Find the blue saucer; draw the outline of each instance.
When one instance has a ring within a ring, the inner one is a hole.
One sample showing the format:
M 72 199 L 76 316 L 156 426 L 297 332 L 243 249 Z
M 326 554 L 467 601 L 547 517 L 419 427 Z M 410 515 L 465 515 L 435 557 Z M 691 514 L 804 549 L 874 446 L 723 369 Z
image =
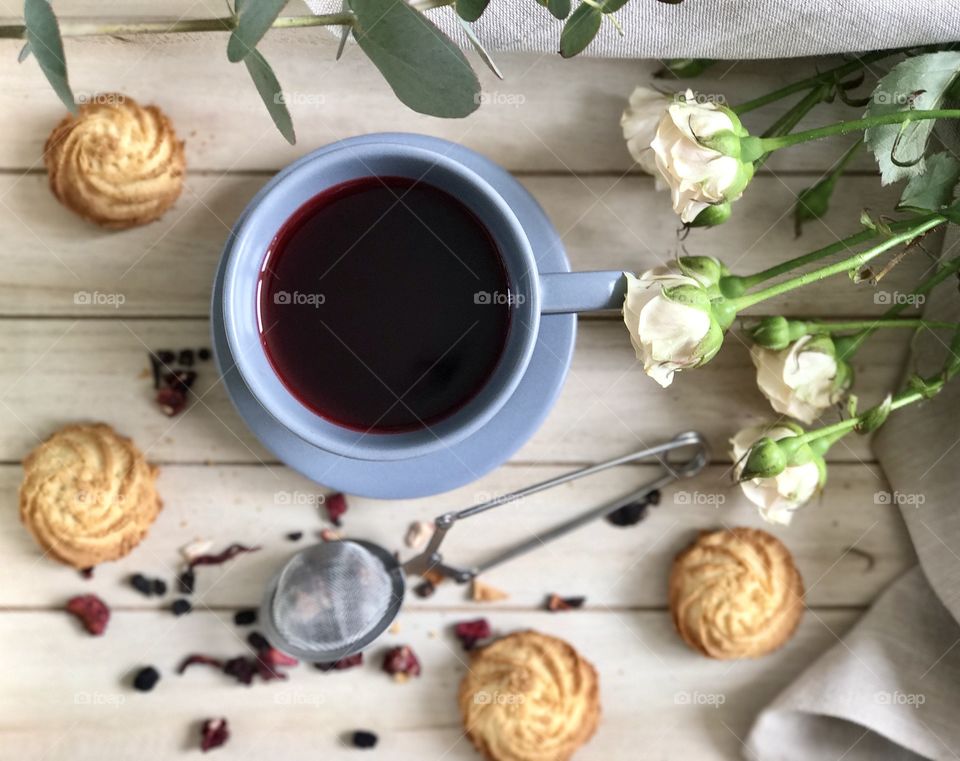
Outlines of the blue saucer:
M 526 372 L 512 396 L 490 422 L 454 446 L 411 459 L 388 461 L 370 461 L 341 457 L 311 445 L 279 424 L 258 402 L 240 376 L 227 343 L 223 325 L 222 282 L 225 260 L 221 260 L 215 281 L 212 308 L 212 333 L 217 362 L 226 388 L 235 408 L 259 440 L 283 462 L 312 480 L 336 490 L 367 497 L 390 499 L 413 498 L 448 491 L 473 481 L 505 462 L 535 433 L 553 407 L 570 367 L 576 332 L 575 314 L 542 315 L 537 344 Z M 465 164 L 491 184 L 511 206 L 531 242 L 541 272 L 558 272 L 570 270 L 559 235 L 538 203 L 512 175 L 484 157 L 464 147 L 426 136 L 403 135 L 403 141 L 442 151 Z M 353 144 L 367 143 L 368 137 L 350 138 Z M 383 134 L 368 139 L 383 142 Z

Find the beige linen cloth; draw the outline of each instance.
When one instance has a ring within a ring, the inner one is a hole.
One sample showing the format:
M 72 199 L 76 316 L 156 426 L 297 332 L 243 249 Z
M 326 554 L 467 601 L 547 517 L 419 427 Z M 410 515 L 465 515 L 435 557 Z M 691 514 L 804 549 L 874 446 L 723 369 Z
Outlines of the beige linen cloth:
M 960 436 L 960 378 L 947 385 L 937 397 L 892 414 L 873 443 L 915 547 L 920 562 L 885 590 L 855 627 L 760 713 L 747 740 L 747 757 L 764 761 L 874 761 L 878 759 L 960 759 Z M 946 355 L 949 332 L 923 333 L 915 342 L 910 365 L 925 374 L 937 371 Z M 924 315 L 931 320 L 960 321 L 960 298 L 955 277 L 949 279 L 932 294 Z M 949 235 L 944 245 L 944 258 L 960 255 L 960 236 Z
M 871 50 L 960 40 L 960 0 L 731 0 L 688 0 L 676 5 L 650 0 L 632 0 L 615 14 L 623 27 L 622 37 L 608 20 L 584 55 L 626 58 L 700 57 L 734 59 L 775 58 Z M 557 53 L 562 24 L 534 0 L 492 0 L 482 17 L 473 26 L 478 37 L 489 50 Z M 450 7 L 429 11 L 430 18 L 465 50 L 470 46 Z M 313 12 L 332 12 L 340 10 L 342 0 L 306 0 Z

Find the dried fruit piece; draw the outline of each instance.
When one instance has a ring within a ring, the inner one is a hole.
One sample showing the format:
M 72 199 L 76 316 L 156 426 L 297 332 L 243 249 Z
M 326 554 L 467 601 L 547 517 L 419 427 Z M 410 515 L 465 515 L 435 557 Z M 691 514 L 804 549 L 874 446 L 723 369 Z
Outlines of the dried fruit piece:
M 195 582 L 195 573 L 192 568 L 188 568 L 179 575 L 177 579 L 177 583 L 179 591 L 184 594 L 191 594 L 194 592 Z
M 345 496 L 341 493 L 336 493 L 325 497 L 324 502 L 328 518 L 335 526 L 340 526 L 342 517 L 346 512 L 348 508 L 347 502 Z
M 351 736 L 351 742 L 354 747 L 362 749 L 372 749 L 377 745 L 379 737 L 374 733 L 367 730 L 355 730 Z
M 226 718 L 220 718 L 218 719 L 208 719 L 203 722 L 201 729 L 201 750 L 204 752 L 221 746 L 226 743 L 230 735 Z
M 344 670 L 356 667 L 362 665 L 363 661 L 363 653 L 361 652 L 346 657 L 336 661 L 327 663 L 317 663 L 313 664 L 316 669 L 323 672 Z
M 166 594 L 167 590 L 167 586 L 166 582 L 161 579 L 151 579 L 151 594 L 158 596 L 162 596 Z
M 151 691 L 159 680 L 160 676 L 159 672 L 153 666 L 148 666 L 139 670 L 135 676 L 133 681 L 133 685 L 136 690 L 143 692 L 147 692 Z
M 247 640 L 248 644 L 255 650 L 258 652 L 270 648 L 271 646 L 267 639 L 259 632 L 253 631 L 248 635 Z
M 107 605 L 98 597 L 92 594 L 71 597 L 66 604 L 66 610 L 81 620 L 85 628 L 91 635 L 98 636 L 104 633 L 110 617 L 110 611 Z
M 245 609 L 237 611 L 234 615 L 234 623 L 238 626 L 253 625 L 257 620 L 257 609 Z
M 659 490 L 653 490 L 640 500 L 626 505 L 618 509 L 606 516 L 606 520 L 611 524 L 618 527 L 625 527 L 635 525 L 645 518 L 648 512 L 649 506 L 657 506 L 660 502 L 661 495 Z
M 246 685 L 252 684 L 254 676 L 260 674 L 260 665 L 255 659 L 244 656 L 237 656 L 226 661 L 223 665 L 222 669 L 224 673 L 235 678 L 239 682 Z M 273 674 L 269 674 L 264 680 L 268 681 L 273 678 Z M 278 675 L 278 679 L 283 677 Z
M 240 554 L 255 552 L 261 550 L 260 546 L 249 547 L 238 543 L 233 543 L 219 553 L 213 554 L 204 554 L 196 556 L 190 561 L 189 565 L 192 570 L 195 566 L 209 565 L 218 565 L 228 561 Z
M 171 606 L 171 610 L 174 615 L 178 617 L 189 613 L 192 611 L 192 604 L 187 600 L 183 598 L 179 598 L 173 602 Z
M 587 599 L 583 596 L 571 597 L 562 597 L 556 594 L 552 594 L 547 597 L 545 606 L 548 611 L 554 612 L 558 612 L 581 608 Z
M 167 386 L 163 386 L 157 392 L 156 397 L 156 401 L 163 413 L 169 417 L 173 417 L 183 411 L 186 406 L 187 400 L 186 394 L 181 390 Z
M 413 549 L 420 549 L 424 547 L 432 536 L 435 530 L 435 526 L 433 522 L 419 521 L 415 521 L 410 523 L 404 538 L 404 542 L 407 547 Z
M 286 538 L 290 541 L 295 542 L 301 540 L 303 536 L 303 531 L 293 531 L 295 532 L 290 532 L 286 534 Z
M 432 581 L 424 580 L 413 588 L 413 591 L 416 596 L 424 599 L 428 598 L 434 594 L 436 590 L 436 586 Z
M 475 579 L 473 579 L 471 587 L 471 596 L 474 601 L 479 602 L 491 602 L 504 600 L 510 598 L 507 593 L 499 589 Z
M 392 648 L 385 653 L 382 666 L 383 670 L 397 681 L 405 681 L 411 677 L 418 677 L 421 673 L 420 663 L 414 652 L 409 646 L 404 645 Z
M 489 622 L 486 618 L 480 618 L 474 620 L 466 621 L 455 624 L 454 629 L 455 634 L 461 642 L 465 650 L 472 650 L 480 640 L 486 639 L 492 636 L 492 631 Z
M 194 363 L 194 353 L 192 349 L 184 349 L 179 352 L 177 360 L 178 364 L 185 367 L 191 367 Z
M 131 575 L 129 582 L 133 588 L 144 596 L 151 596 L 153 593 L 153 586 L 151 581 L 147 577 L 139 573 Z
M 220 659 L 205 655 L 199 654 L 191 654 L 185 658 L 177 669 L 177 674 L 182 674 L 191 666 L 195 664 L 200 664 L 213 666 L 222 671 L 224 664 Z
M 211 352 L 209 348 L 200 348 L 197 352 L 197 356 L 199 360 L 204 361 L 208 361 L 211 357 Z
M 80 570 L 79 572 L 81 577 L 86 580 L 92 579 L 94 575 L 94 571 L 95 567 L 91 566 Z

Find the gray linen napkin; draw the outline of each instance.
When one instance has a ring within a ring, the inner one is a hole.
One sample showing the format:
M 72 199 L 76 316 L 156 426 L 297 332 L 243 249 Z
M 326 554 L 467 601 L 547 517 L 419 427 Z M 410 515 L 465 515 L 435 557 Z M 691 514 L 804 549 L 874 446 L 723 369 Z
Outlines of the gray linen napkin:
M 960 384 L 956 379 L 933 399 L 891 415 L 873 444 L 899 506 L 920 562 L 891 585 L 846 636 L 819 659 L 759 715 L 747 740 L 747 756 L 768 761 L 839 759 L 854 761 L 881 759 L 957 759 L 960 755 L 960 493 Z M 949 333 L 923 333 L 915 342 L 910 366 L 923 373 L 935 372 L 942 362 Z M 924 315 L 933 320 L 960 321 L 960 303 L 955 280 L 951 279 L 932 294 Z M 960 236 L 947 236 L 943 258 L 960 255 Z
M 593 43 L 585 50 L 586 55 L 625 58 L 703 57 L 735 59 L 777 58 L 859 51 L 960 40 L 960 2 L 953 0 L 908 3 L 901 0 L 687 0 L 677 5 L 649 0 L 633 0 L 616 13 L 625 33 L 621 36 L 610 21 L 605 22 Z M 492 0 L 485 13 L 474 25 L 475 32 L 486 47 L 493 50 L 557 53 L 562 24 L 534 0 Z M 430 11 L 430 18 L 465 50 L 470 46 L 451 7 Z M 306 0 L 314 13 L 338 11 L 342 0 Z

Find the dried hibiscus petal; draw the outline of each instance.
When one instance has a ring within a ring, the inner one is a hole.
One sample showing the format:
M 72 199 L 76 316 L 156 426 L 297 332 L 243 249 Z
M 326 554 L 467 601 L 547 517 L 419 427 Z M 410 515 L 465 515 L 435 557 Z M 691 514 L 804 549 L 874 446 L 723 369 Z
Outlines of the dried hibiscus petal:
M 404 681 L 410 677 L 418 677 L 421 672 L 420 662 L 413 651 L 409 646 L 404 645 L 392 648 L 385 653 L 382 667 L 384 671 L 399 681 Z
M 457 623 L 454 628 L 454 632 L 466 650 L 472 650 L 480 640 L 489 638 L 492 634 L 491 626 L 486 618 L 480 618 L 478 619 Z
M 348 508 L 345 496 L 341 493 L 338 493 L 326 496 L 324 502 L 328 518 L 334 525 L 340 526 L 342 517 Z
M 314 666 L 317 670 L 324 672 L 339 670 L 345 670 L 362 665 L 363 661 L 363 653 L 361 652 L 343 658 L 336 661 L 324 663 L 315 663 Z
M 223 669 L 223 661 L 217 658 L 200 654 L 190 654 L 181 663 L 177 670 L 177 674 L 183 674 L 190 665 L 199 664 L 210 665 L 219 669 Z
M 584 605 L 586 598 L 582 596 L 576 597 L 562 597 L 556 594 L 550 594 L 547 599 L 545 606 L 548 611 L 555 612 L 565 611 L 579 608 Z
M 230 735 L 226 718 L 220 718 L 218 719 L 208 719 L 203 722 L 201 729 L 201 750 L 204 752 L 221 746 L 226 743 Z
M 274 674 L 267 675 L 261 670 L 259 662 L 251 658 L 244 656 L 237 656 L 226 661 L 223 665 L 223 672 L 228 675 L 234 677 L 238 682 L 248 685 L 252 684 L 254 676 L 259 675 L 267 681 L 274 678 Z M 284 678 L 281 674 L 275 678 Z
M 197 555 L 189 561 L 189 565 L 190 569 L 204 565 L 218 565 L 228 561 L 240 554 L 255 552 L 261 550 L 260 546 L 249 547 L 238 543 L 233 543 L 219 553 Z
M 186 406 L 187 400 L 186 394 L 179 389 L 165 386 L 157 390 L 156 401 L 160 407 L 162 412 L 169 417 L 173 417 L 183 411 Z
M 98 597 L 92 594 L 71 597 L 66 604 L 66 610 L 81 620 L 85 628 L 91 635 L 98 636 L 104 633 L 110 617 L 110 611 L 107 605 Z

